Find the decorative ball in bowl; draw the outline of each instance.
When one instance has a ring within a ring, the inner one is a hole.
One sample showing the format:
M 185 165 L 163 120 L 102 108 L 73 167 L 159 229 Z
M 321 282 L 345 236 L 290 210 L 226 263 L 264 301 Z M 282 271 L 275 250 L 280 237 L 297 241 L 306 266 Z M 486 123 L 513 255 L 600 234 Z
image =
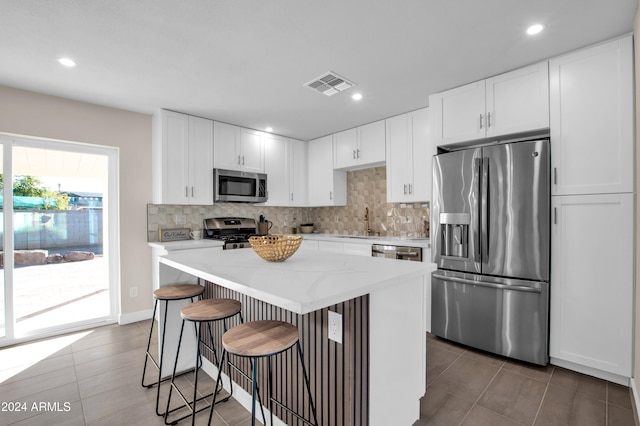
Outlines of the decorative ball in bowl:
M 254 236 L 250 237 L 249 242 L 254 251 L 262 258 L 271 262 L 281 262 L 289 258 L 296 252 L 300 245 L 302 240 L 302 236 L 294 236 L 273 234 L 275 235 Z
M 300 225 L 300 229 L 301 233 L 308 234 L 312 233 L 314 228 L 314 224 L 312 223 L 308 224 L 304 224 Z

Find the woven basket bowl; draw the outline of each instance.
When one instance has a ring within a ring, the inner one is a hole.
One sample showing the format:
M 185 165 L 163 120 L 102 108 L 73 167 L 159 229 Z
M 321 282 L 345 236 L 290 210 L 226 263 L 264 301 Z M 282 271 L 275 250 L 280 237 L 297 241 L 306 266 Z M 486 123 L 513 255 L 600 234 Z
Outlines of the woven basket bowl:
M 257 254 L 264 259 L 271 262 L 281 262 L 287 259 L 295 253 L 301 244 L 302 236 L 276 235 L 266 235 L 264 236 L 253 236 L 249 238 L 250 245 Z

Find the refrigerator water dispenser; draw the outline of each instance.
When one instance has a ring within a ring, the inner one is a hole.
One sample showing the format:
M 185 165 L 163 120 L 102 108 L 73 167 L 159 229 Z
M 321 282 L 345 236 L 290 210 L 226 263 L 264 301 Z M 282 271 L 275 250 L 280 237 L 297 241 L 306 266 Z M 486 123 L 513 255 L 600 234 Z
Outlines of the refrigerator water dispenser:
M 449 257 L 468 258 L 469 236 L 470 214 L 466 213 L 440 213 L 440 229 L 441 231 L 440 240 L 441 255 Z

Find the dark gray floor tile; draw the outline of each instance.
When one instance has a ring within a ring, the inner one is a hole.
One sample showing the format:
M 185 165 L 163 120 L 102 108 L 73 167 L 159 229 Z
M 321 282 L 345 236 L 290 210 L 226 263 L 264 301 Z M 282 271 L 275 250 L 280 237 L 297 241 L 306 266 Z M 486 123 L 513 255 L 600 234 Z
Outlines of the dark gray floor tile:
M 40 376 L 31 377 L 18 381 L 10 383 L 4 383 L 0 384 L 0 395 L 3 395 L 3 400 L 12 401 L 23 399 L 27 396 L 39 393 L 71 383 L 75 383 L 77 379 L 74 367 L 69 367 L 38 375 Z
M 556 367 L 553 372 L 550 383 L 578 393 L 578 394 L 597 399 L 606 402 L 606 381 L 582 374 L 565 369 L 560 367 Z
M 442 349 L 438 347 L 427 346 L 427 383 L 430 384 L 444 371 L 452 365 L 453 363 L 460 355 Z
M 69 353 L 59 356 L 48 357 L 30 366 L 26 367 L 24 366 L 16 367 L 15 372 L 11 377 L 1 383 L 6 384 L 38 376 L 58 370 L 66 369 L 74 366 L 73 354 Z M 9 370 L 5 370 L 6 373 Z
M 632 397 L 630 388 L 625 386 L 620 385 L 613 383 L 607 383 L 607 402 L 618 406 L 624 408 L 631 410 L 632 408 L 632 403 L 631 399 Z
M 478 402 L 478 404 L 495 412 L 501 415 L 525 424 L 532 425 L 542 401 L 546 387 L 546 384 L 521 375 L 503 370 L 502 369 L 491 383 Z
M 468 415 L 460 425 L 475 426 L 522 426 L 522 423 L 516 422 L 516 421 L 502 416 L 484 407 L 476 405 L 470 411 Z
M 466 357 L 459 357 L 450 368 L 440 375 L 431 385 L 461 398 L 466 401 L 474 403 L 483 392 L 495 376 L 500 368 L 477 360 Z
M 503 366 L 504 369 L 542 382 L 546 384 L 549 382 L 555 367 L 550 364 L 544 367 L 514 360 L 507 360 Z
M 635 421 L 634 416 L 632 410 L 623 408 L 610 404 L 608 407 L 608 425 L 615 426 L 635 426 Z
M 492 365 L 499 367 L 502 367 L 505 362 L 505 358 L 497 355 L 492 354 L 487 352 L 471 350 L 463 352 L 462 356 L 474 359 Z
M 456 354 L 461 354 L 467 350 L 468 348 L 464 346 L 438 337 L 428 333 L 427 343 L 427 347 L 431 346 L 435 347 L 452 352 Z
M 80 364 L 76 363 L 76 370 L 78 379 L 83 379 L 111 371 L 114 369 L 130 365 L 138 365 L 140 359 L 144 360 L 144 349 L 136 348 L 132 348 L 131 350 L 109 357 L 105 357 L 90 361 L 81 363 Z M 139 370 L 139 374 L 142 375 L 142 370 Z
M 431 387 L 428 390 L 424 398 L 424 402 L 421 411 L 421 425 L 459 425 L 473 405 L 473 403 L 462 399 L 437 388 Z
M 606 408 L 604 402 L 577 393 L 566 388 L 550 384 L 545 395 L 540 411 L 536 420 L 535 425 L 544 426 L 568 425 L 583 426 L 601 426 L 606 424 Z

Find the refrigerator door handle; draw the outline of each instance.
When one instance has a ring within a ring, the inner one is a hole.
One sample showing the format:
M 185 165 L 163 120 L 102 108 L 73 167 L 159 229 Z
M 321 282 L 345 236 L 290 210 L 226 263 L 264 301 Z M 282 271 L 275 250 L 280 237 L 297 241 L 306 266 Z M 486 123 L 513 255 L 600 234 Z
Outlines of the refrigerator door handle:
M 505 290 L 509 290 L 525 292 L 536 293 L 540 293 L 543 291 L 539 288 L 519 285 L 512 285 L 478 281 L 463 278 L 448 276 L 438 275 L 436 271 L 432 275 L 433 277 L 444 281 L 453 282 L 470 285 L 491 288 Z
M 485 156 L 482 160 L 482 176 L 481 183 L 482 187 L 481 194 L 481 212 L 480 210 L 481 222 L 482 254 L 482 262 L 488 262 L 489 256 L 489 195 L 489 158 Z
M 477 213 L 472 216 L 473 223 L 474 253 L 474 262 L 481 262 L 480 237 L 480 211 L 478 208 L 478 201 L 477 196 L 474 200 L 474 211 Z M 475 158 L 474 181 L 480 185 L 480 178 L 481 174 L 482 162 L 481 158 Z

